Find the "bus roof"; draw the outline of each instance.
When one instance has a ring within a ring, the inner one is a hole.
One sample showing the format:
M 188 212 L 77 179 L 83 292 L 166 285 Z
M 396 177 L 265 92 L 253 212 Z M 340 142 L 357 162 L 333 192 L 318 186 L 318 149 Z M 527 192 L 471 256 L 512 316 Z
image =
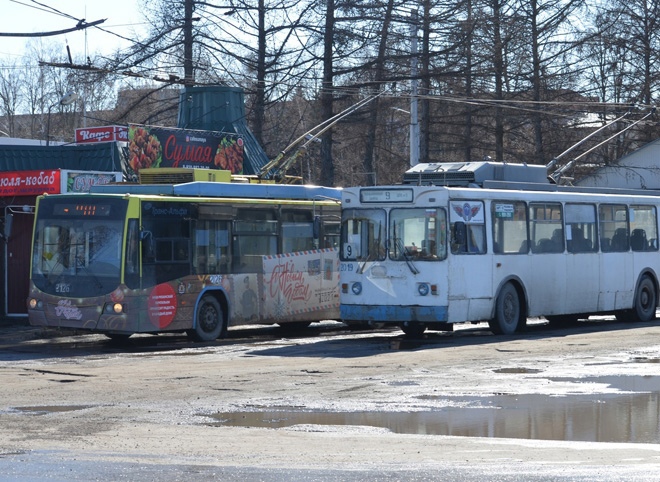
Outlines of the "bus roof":
M 486 181 L 499 181 L 548 185 L 547 170 L 545 166 L 526 164 L 500 163 L 483 161 L 485 162 L 430 163 L 419 163 L 404 173 L 403 184 L 416 184 L 420 185 L 427 184 L 443 186 L 466 186 L 475 185 L 483 187 Z
M 486 162 L 430 163 L 421 163 L 408 170 L 404 175 L 403 185 L 418 186 L 458 187 L 528 191 L 604 194 L 660 196 L 660 190 L 650 189 L 638 189 L 612 188 L 605 186 L 597 186 L 591 187 L 581 186 L 559 185 L 548 180 L 546 167 L 539 165 Z
M 333 188 L 309 185 L 254 184 L 211 182 L 204 182 L 198 181 L 180 184 L 136 184 L 130 183 L 99 185 L 93 186 L 89 191 L 93 193 L 126 194 L 201 197 L 218 198 L 222 197 L 267 199 L 324 200 L 332 200 L 341 201 L 341 188 Z

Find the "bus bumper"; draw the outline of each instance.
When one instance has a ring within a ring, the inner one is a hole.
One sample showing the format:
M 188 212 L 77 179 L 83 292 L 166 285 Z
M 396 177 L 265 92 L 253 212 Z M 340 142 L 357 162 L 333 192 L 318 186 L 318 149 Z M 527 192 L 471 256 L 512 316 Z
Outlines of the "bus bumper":
M 340 307 L 340 316 L 342 321 L 369 321 L 385 323 L 386 322 L 423 322 L 427 323 L 440 322 L 446 322 L 448 310 L 446 306 L 393 306 L 371 305 L 346 305 L 342 304 Z

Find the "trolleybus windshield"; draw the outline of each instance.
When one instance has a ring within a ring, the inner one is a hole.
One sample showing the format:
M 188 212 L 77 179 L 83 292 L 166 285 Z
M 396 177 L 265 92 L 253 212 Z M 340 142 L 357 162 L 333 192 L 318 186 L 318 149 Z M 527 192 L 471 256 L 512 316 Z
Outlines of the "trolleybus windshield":
M 120 281 L 121 259 L 121 251 L 123 236 L 123 222 L 126 211 L 127 201 L 119 199 L 105 199 L 101 202 L 95 202 L 93 198 L 86 197 L 84 204 L 71 203 L 71 200 L 62 201 L 55 197 L 46 197 L 40 202 L 40 215 L 35 226 L 35 238 L 32 267 L 32 279 L 37 287 L 45 293 L 56 295 L 74 292 L 81 296 L 98 296 L 114 289 Z

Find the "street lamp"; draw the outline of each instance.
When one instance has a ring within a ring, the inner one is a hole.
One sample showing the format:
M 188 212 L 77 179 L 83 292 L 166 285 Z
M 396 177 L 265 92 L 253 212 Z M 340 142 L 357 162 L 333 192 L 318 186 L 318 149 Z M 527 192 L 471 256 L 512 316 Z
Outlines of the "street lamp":
M 53 104 L 48 107 L 47 121 L 46 142 L 46 146 L 49 146 L 50 136 L 50 126 L 51 112 L 52 108 L 58 105 L 62 106 L 66 106 L 72 104 L 78 99 L 78 95 L 72 91 L 68 91 L 58 102 Z

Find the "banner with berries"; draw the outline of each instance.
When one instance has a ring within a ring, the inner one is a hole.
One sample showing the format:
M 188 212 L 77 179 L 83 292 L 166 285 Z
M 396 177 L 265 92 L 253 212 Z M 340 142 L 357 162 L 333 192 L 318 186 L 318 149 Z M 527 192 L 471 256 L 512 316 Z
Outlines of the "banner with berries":
M 171 167 L 215 169 L 229 170 L 234 174 L 243 174 L 244 142 L 240 135 L 233 133 L 180 129 L 138 125 L 129 125 L 128 138 L 129 157 L 128 161 L 130 174 L 136 174 L 143 168 Z

